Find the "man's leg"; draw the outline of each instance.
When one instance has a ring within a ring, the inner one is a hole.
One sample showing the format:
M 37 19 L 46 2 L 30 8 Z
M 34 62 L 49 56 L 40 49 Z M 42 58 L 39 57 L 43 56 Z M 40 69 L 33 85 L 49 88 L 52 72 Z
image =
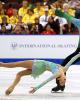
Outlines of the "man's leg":
M 63 86 L 60 85 L 58 78 L 56 80 L 57 86 L 53 88 L 52 87 L 52 92 L 53 92 L 56 91 L 54 92 L 60 91 L 58 90 L 64 91 L 65 87 L 65 85 Z M 64 60 L 62 64 L 60 65 L 64 66 L 76 55 L 80 52 L 77 50 L 75 52 L 70 55 L 65 59 Z M 79 61 L 80 61 L 80 58 L 76 59 L 72 64 L 74 64 Z M 66 73 L 65 72 L 65 74 L 66 74 Z

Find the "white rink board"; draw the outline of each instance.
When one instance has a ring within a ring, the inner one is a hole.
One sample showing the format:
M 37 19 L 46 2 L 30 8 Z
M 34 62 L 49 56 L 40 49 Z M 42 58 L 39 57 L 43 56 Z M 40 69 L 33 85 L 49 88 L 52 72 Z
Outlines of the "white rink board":
M 52 59 L 50 58 L 55 59 L 55 58 L 58 59 L 62 59 L 66 57 L 66 56 L 70 54 L 74 51 L 76 50 L 78 44 L 79 36 L 77 35 L 57 35 L 43 36 L 44 35 L 39 36 L 41 35 L 37 36 L 28 35 L 26 36 L 27 35 L 20 36 L 22 35 L 17 36 L 13 35 L 11 36 L 0 36 L 0 58 L 17 58 L 15 59 L 20 58 L 46 58 L 50 59 L 48 58 Z

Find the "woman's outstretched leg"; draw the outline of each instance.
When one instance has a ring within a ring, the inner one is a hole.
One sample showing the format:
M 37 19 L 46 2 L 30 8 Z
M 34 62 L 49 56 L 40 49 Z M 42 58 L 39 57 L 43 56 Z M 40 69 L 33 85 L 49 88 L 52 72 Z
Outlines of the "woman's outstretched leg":
M 17 74 L 15 80 L 13 82 L 6 91 L 5 94 L 8 95 L 13 91 L 15 87 L 19 82 L 22 76 L 29 75 L 33 72 L 32 71 L 31 69 L 27 69 L 22 71 L 21 71 L 18 73 Z
M 33 61 L 31 60 L 24 60 L 26 61 L 22 61 L 16 62 L 6 63 L 0 62 L 0 67 L 11 68 L 21 67 L 26 68 L 32 69 L 32 67 Z

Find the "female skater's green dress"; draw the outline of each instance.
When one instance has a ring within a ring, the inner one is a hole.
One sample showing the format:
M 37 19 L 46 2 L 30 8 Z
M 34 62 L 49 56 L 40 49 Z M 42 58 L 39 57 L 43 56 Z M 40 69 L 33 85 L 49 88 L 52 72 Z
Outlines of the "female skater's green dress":
M 32 76 L 35 78 L 42 74 L 43 73 L 47 70 L 51 71 L 53 75 L 46 80 L 36 87 L 35 86 L 35 90 L 37 90 L 43 86 L 50 81 L 59 76 L 59 66 L 55 63 L 43 60 L 34 60 L 32 68 Z
M 47 70 L 51 71 L 53 74 L 58 71 L 58 67 L 56 63 L 51 62 L 43 60 L 34 60 L 34 62 L 32 68 L 32 75 L 35 79 L 37 77 Z

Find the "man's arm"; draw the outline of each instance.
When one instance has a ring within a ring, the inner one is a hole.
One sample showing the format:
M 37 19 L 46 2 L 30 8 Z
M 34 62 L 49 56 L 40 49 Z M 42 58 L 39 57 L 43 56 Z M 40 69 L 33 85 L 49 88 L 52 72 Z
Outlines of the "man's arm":
M 66 64 L 66 66 L 64 68 L 64 72 L 66 72 L 70 66 L 76 59 L 80 58 L 80 53 L 76 55 Z
M 78 47 L 76 47 L 80 49 L 80 35 L 79 38 Z

